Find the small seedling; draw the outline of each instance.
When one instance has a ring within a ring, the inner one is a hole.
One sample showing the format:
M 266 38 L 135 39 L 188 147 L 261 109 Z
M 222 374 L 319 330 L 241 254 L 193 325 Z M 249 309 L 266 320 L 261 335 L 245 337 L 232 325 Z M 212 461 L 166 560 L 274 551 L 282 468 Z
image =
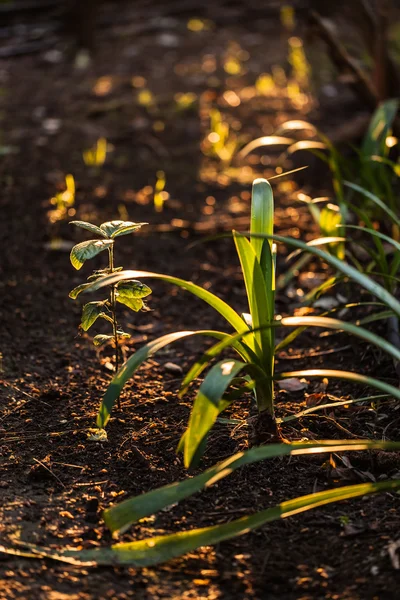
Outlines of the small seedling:
M 124 281 L 110 285 L 110 293 L 107 299 L 87 303 L 83 307 L 81 323 L 81 328 L 86 332 L 100 317 L 112 324 L 112 335 L 99 334 L 94 337 L 93 342 L 96 347 L 100 347 L 108 343 L 114 343 L 115 349 L 115 371 L 117 372 L 120 364 L 119 355 L 119 340 L 129 338 L 129 334 L 124 332 L 118 325 L 116 307 L 118 302 L 136 312 L 147 309 L 143 299 L 151 293 L 151 288 L 137 280 L 133 280 Z M 95 271 L 87 278 L 87 282 L 76 287 L 68 294 L 72 299 L 76 299 L 78 295 L 99 278 L 122 270 L 123 267 L 114 267 L 114 248 L 115 238 L 129 234 L 141 228 L 145 223 L 138 223 L 116 220 L 104 223 L 98 227 L 90 223 L 81 221 L 72 221 L 71 224 L 75 225 L 98 235 L 101 239 L 93 239 L 79 243 L 72 248 L 70 258 L 72 264 L 76 270 L 80 270 L 85 261 L 92 258 L 104 250 L 108 250 L 109 262 L 106 268 Z M 120 408 L 120 402 L 118 397 L 118 405 Z
M 95 145 L 88 149 L 83 152 L 83 159 L 86 166 L 91 167 L 102 167 L 105 162 L 107 154 L 107 140 L 103 137 L 98 139 Z

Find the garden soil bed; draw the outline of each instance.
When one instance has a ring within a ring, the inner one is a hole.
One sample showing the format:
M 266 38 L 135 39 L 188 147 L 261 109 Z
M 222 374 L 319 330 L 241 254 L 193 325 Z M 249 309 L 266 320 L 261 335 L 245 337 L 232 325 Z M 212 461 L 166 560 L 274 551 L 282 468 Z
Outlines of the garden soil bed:
M 251 178 L 274 175 L 276 154 L 267 162 L 230 170 L 200 151 L 200 143 L 207 135 L 209 108 L 216 105 L 248 140 L 271 132 L 287 118 L 310 118 L 329 129 L 361 110 L 344 90 L 333 110 L 308 104 L 300 107 L 281 94 L 261 98 L 251 92 L 258 75 L 285 61 L 286 41 L 279 33 L 279 15 L 240 19 L 215 9 L 216 28 L 194 33 L 186 23 L 197 14 L 167 14 L 156 20 L 155 3 L 118 3 L 104 2 L 101 24 L 96 31 L 96 56 L 86 71 L 75 70 L 64 49 L 65 41 L 54 33 L 53 48 L 0 61 L 1 104 L 0 143 L 16 152 L 5 151 L 0 164 L 1 314 L 0 469 L 1 544 L 11 548 L 19 540 L 56 548 L 92 548 L 112 542 L 101 518 L 101 510 L 113 503 L 187 476 L 180 457 L 175 451 L 189 415 L 193 397 L 178 398 L 181 375 L 208 344 L 193 340 L 167 348 L 146 363 L 124 389 L 121 411 L 114 411 L 103 443 L 88 440 L 100 401 L 110 379 L 110 351 L 95 352 L 88 334 L 78 333 L 81 302 L 68 299 L 68 291 L 85 279 L 89 266 L 77 273 L 69 263 L 68 243 L 88 239 L 83 231 L 67 226 L 72 217 L 99 223 L 119 217 L 150 223 L 141 233 L 118 239 L 117 262 L 125 267 L 164 272 L 191 279 L 227 299 L 236 309 L 246 311 L 244 292 L 232 240 L 225 238 L 189 245 L 233 228 L 247 230 Z M 398 599 L 400 579 L 397 557 L 388 550 L 400 537 L 399 497 L 389 493 L 330 506 L 271 524 L 237 539 L 202 549 L 155 568 L 81 568 L 55 562 L 0 555 L 0 598 L 41 600 L 213 598 L 383 600 Z M 224 522 L 297 496 L 337 486 L 392 477 L 400 469 L 397 457 L 392 453 L 359 453 L 342 462 L 339 457 L 276 459 L 241 469 L 217 485 L 135 526 L 122 540 L 139 539 L 160 533 Z M 150 311 L 136 315 L 122 311 L 121 320 L 132 337 L 123 348 L 127 356 L 149 339 L 179 329 L 224 328 L 224 324 L 202 301 L 163 283 L 151 282 Z M 306 367 L 357 370 L 394 382 L 392 363 L 375 350 L 341 335 L 323 337 L 307 331 L 288 352 L 278 355 L 277 372 Z M 287 440 L 356 437 L 398 439 L 400 418 L 397 405 L 388 403 L 344 407 L 292 422 L 281 430 Z M 328 178 L 317 166 L 276 183 L 276 227 L 280 233 L 309 239 L 316 234 L 306 208 L 295 199 L 301 190 L 315 197 L 329 192 Z M 239 427 L 217 424 L 211 435 L 202 468 L 249 447 L 249 430 L 244 421 L 255 413 L 250 398 L 244 398 L 228 415 L 245 423 Z M 312 382 L 303 391 L 277 391 L 277 414 L 287 415 L 328 398 L 364 397 L 370 391 L 332 381 Z M 327 269 L 312 261 L 308 270 L 276 297 L 280 314 L 292 313 L 301 302 L 301 293 L 319 282 Z M 77 187 L 75 209 L 65 219 L 55 220 L 50 198 L 63 187 L 65 174 L 73 173 Z M 108 139 L 110 152 L 103 168 L 86 167 L 81 153 L 101 137 Z M 151 190 L 159 170 L 166 172 L 166 189 L 170 195 L 161 214 L 154 211 Z M 195 94 L 193 109 L 177 109 L 177 94 Z M 239 73 L 227 74 L 221 67 L 229 54 L 241 67 Z M 149 105 L 137 101 L 139 92 L 149 88 L 153 94 Z M 346 283 L 340 291 L 350 301 L 360 296 Z M 278 269 L 284 270 L 286 249 L 279 248 Z M 242 88 L 250 90 L 237 106 Z M 102 253 L 92 263 L 102 265 Z M 27 31 L 36 23 L 27 19 Z

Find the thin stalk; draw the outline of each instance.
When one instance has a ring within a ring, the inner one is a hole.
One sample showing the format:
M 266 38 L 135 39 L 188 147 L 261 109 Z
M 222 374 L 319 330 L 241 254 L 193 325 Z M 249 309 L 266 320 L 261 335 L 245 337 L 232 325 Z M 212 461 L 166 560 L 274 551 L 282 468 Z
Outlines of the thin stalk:
M 116 313 L 116 285 L 111 285 L 110 300 L 111 306 L 113 325 L 113 332 L 115 348 L 115 373 L 117 373 L 119 369 L 119 357 L 118 334 L 118 327 Z M 113 244 L 109 249 L 109 267 L 110 273 L 114 273 L 114 257 Z M 117 400 L 118 409 L 121 409 L 120 395 Z

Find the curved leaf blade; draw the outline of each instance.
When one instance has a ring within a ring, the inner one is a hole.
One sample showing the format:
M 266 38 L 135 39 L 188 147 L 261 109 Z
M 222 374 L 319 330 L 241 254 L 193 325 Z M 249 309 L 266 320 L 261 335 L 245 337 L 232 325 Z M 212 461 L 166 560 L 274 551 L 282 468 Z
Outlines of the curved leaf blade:
M 289 444 L 269 444 L 238 453 L 215 465 L 198 475 L 184 480 L 163 486 L 132 498 L 127 499 L 105 510 L 103 516 L 106 524 L 114 536 L 124 533 L 132 524 L 165 508 L 181 501 L 213 485 L 243 466 L 278 457 L 293 455 L 319 454 L 329 452 L 334 452 L 368 450 L 400 450 L 400 442 L 386 442 L 366 440 L 323 440 L 315 442 L 297 442 Z
M 188 426 L 184 436 L 184 461 L 186 469 L 190 467 L 200 445 L 204 440 L 213 426 L 219 414 L 229 406 L 230 402 L 223 399 L 223 395 L 231 382 L 247 364 L 233 359 L 225 359 L 213 366 L 201 385 L 194 402 L 189 420 Z
M 87 304 L 83 306 L 81 321 L 82 330 L 87 331 L 103 313 L 105 304 L 105 301 L 94 301 Z
M 308 252 L 320 258 L 333 267 L 358 283 L 367 290 L 374 296 L 378 298 L 387 306 L 400 317 L 400 302 L 389 292 L 382 286 L 350 265 L 323 251 L 315 247 L 308 246 L 305 242 L 295 239 L 277 235 L 264 235 L 263 237 L 287 244 Z
M 281 379 L 294 377 L 317 378 L 321 377 L 347 380 L 372 387 L 391 395 L 398 400 L 400 400 L 400 389 L 377 379 L 357 373 L 347 371 L 324 369 L 312 369 L 310 370 L 303 370 L 286 372 L 276 375 L 275 379 Z
M 342 330 L 367 341 L 391 355 L 396 360 L 400 361 L 400 350 L 380 336 L 377 335 L 357 325 L 328 317 L 308 316 L 302 317 L 285 317 L 277 322 L 283 326 L 296 327 L 316 327 L 337 330 Z
M 30 544 L 22 544 L 27 548 L 37 557 L 48 558 L 81 566 L 115 566 L 122 565 L 138 567 L 143 567 L 156 565 L 195 550 L 203 546 L 209 546 L 244 534 L 269 522 L 286 518 L 322 506 L 335 502 L 359 497 L 378 492 L 395 492 L 400 489 L 400 479 L 375 483 L 365 483 L 347 486 L 298 497 L 252 515 L 240 518 L 225 524 L 190 530 L 163 536 L 157 536 L 143 540 L 132 542 L 116 544 L 108 548 L 99 548 L 84 550 L 56 550 L 49 548 L 43 548 Z M 8 549 L 1 545 L 0 550 L 6 553 L 33 556 L 16 549 Z
M 71 262 L 75 269 L 79 270 L 83 265 L 85 261 L 92 258 L 104 250 L 108 249 L 114 242 L 111 240 L 105 239 L 100 240 L 91 240 L 85 241 L 74 246 L 71 251 L 70 258 Z
M 344 185 L 358 192 L 362 195 L 370 200 L 379 207 L 390 217 L 392 221 L 400 227 L 400 219 L 396 215 L 379 197 L 362 187 L 354 183 L 347 181 L 343 181 Z
M 181 340 L 188 336 L 199 335 L 215 337 L 221 339 L 225 337 L 225 333 L 212 330 L 201 330 L 197 331 L 184 331 L 171 333 L 160 337 L 150 342 L 135 352 L 124 364 L 112 380 L 103 397 L 99 410 L 97 418 L 97 427 L 104 429 L 109 419 L 112 408 L 116 400 L 120 395 L 122 389 L 126 382 L 141 365 L 145 361 L 159 350 L 173 342 Z
M 251 141 L 237 154 L 238 158 L 241 159 L 245 158 L 251 152 L 260 147 L 271 146 L 280 146 L 278 145 L 290 146 L 295 140 L 291 138 L 286 137 L 277 135 L 272 135 L 270 136 L 264 136 Z
M 86 289 L 84 293 L 95 291 L 104 286 L 114 284 L 124 280 L 150 278 L 159 279 L 178 286 L 190 292 L 206 302 L 224 317 L 231 326 L 238 332 L 248 332 L 248 328 L 238 313 L 232 309 L 229 305 L 214 294 L 191 282 L 173 276 L 145 271 L 126 270 L 110 275 L 108 275 L 94 282 L 91 287 Z M 249 339 L 249 343 L 254 350 L 254 343 Z
M 130 233 L 139 229 L 144 225 L 146 225 L 149 223 L 137 223 L 129 221 L 113 220 L 115 221 L 106 222 L 100 225 L 101 230 L 108 238 L 113 238 Z
M 149 286 L 137 280 L 133 280 L 135 281 L 120 282 L 117 288 L 118 293 L 120 296 L 124 296 L 128 298 L 142 298 L 146 297 L 152 293 L 152 291 Z
M 105 233 L 99 227 L 88 222 L 76 220 L 77 221 L 72 221 L 68 223 L 71 224 L 81 228 L 85 229 L 102 237 L 107 237 Z

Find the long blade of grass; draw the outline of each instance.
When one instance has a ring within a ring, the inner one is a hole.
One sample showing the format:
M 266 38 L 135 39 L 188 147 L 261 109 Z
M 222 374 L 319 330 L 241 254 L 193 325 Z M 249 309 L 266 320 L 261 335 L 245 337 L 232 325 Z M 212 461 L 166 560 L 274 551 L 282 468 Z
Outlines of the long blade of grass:
M 378 154 L 391 128 L 397 113 L 399 103 L 397 99 L 391 99 L 381 103 L 375 111 L 370 122 L 367 133 L 365 135 L 362 147 L 362 153 L 367 156 Z
M 102 399 L 97 418 L 97 424 L 99 428 L 104 428 L 109 420 L 111 411 L 117 398 L 119 397 L 124 386 L 127 381 L 142 364 L 144 362 L 162 348 L 176 341 L 178 341 L 190 336 L 198 335 L 215 337 L 221 339 L 226 337 L 225 333 L 212 330 L 200 330 L 198 331 L 184 331 L 171 333 L 158 338 L 145 345 L 138 350 L 126 361 L 110 383 Z
M 273 351 L 270 332 L 263 327 L 271 322 L 273 318 L 271 303 L 271 299 L 272 289 L 268 292 L 265 285 L 265 278 L 257 258 L 256 252 L 254 248 L 247 238 L 234 231 L 233 236 L 240 261 L 246 289 L 250 312 L 252 317 L 252 323 L 254 331 L 254 337 L 259 349 L 258 354 L 264 358 L 269 365 Z
M 396 240 L 391 237 L 376 230 L 359 226 L 353 225 L 340 225 L 340 227 L 344 227 L 347 229 L 351 229 L 360 230 L 364 232 L 368 233 L 373 236 L 377 237 L 387 242 L 398 250 L 400 251 L 400 243 Z
M 219 362 L 211 368 L 200 387 L 195 399 L 192 409 L 187 429 L 184 435 L 184 463 L 186 468 L 190 467 L 195 456 L 199 458 L 197 451 L 199 447 L 208 435 L 209 431 L 213 426 L 219 414 L 229 406 L 230 402 L 223 399 L 223 395 L 233 379 L 246 367 L 246 363 L 231 359 L 227 359 Z
M 224 317 L 233 328 L 238 332 L 247 332 L 248 328 L 238 313 L 231 308 L 227 303 L 214 294 L 191 282 L 172 276 L 144 271 L 128 270 L 124 270 L 98 279 L 85 290 L 84 293 L 93 292 L 105 286 L 111 285 L 123 280 L 150 278 L 157 279 L 173 284 L 192 293 L 207 303 Z M 249 345 L 253 345 L 252 341 L 248 340 Z
M 370 386 L 391 395 L 398 400 L 400 400 L 400 389 L 377 379 L 356 373 L 347 371 L 324 369 L 313 369 L 309 370 L 301 370 L 282 373 L 275 376 L 275 379 L 282 379 L 295 377 L 316 378 L 328 378 L 348 380 L 357 383 Z
M 289 444 L 270 444 L 248 450 L 234 455 L 192 478 L 166 485 L 151 491 L 123 501 L 104 511 L 103 516 L 107 526 L 115 536 L 123 533 L 134 523 L 163 509 L 185 499 L 202 490 L 210 487 L 243 466 L 279 456 L 292 455 L 321 454 L 319 453 L 378 449 L 383 450 L 400 450 L 400 442 L 386 442 L 366 440 L 323 440 L 314 442 L 297 442 Z
M 300 249 L 307 251 L 320 258 L 333 267 L 358 283 L 373 295 L 378 298 L 387 306 L 400 317 L 400 302 L 389 292 L 382 286 L 347 263 L 336 258 L 315 247 L 311 247 L 302 241 L 277 235 L 269 236 L 265 235 L 264 237 L 293 246 Z
M 293 415 L 290 415 L 282 418 L 278 418 L 277 421 L 279 423 L 286 423 L 303 417 L 316 412 L 330 408 L 334 408 L 368 401 L 372 401 L 384 398 L 388 398 L 388 394 L 381 394 L 379 395 L 359 398 L 357 399 L 351 399 L 340 401 L 331 402 L 326 404 L 322 404 L 311 407 Z
M 400 220 L 392 210 L 378 197 L 374 194 L 362 187 L 354 183 L 348 181 L 344 181 L 344 185 L 358 192 L 362 195 L 369 199 L 378 206 L 390 217 L 392 221 L 400 227 Z
M 386 352 L 396 360 L 400 360 L 400 350 L 381 337 L 357 325 L 329 317 L 309 316 L 299 317 L 284 317 L 277 323 L 283 326 L 296 327 L 316 327 L 344 331 L 367 341 Z
M 97 565 L 128 565 L 138 567 L 144 567 L 159 564 L 192 551 L 200 547 L 212 545 L 249 532 L 269 522 L 285 518 L 322 506 L 335 502 L 359 497 L 378 492 L 396 492 L 400 487 L 400 479 L 375 483 L 365 483 L 328 490 L 295 498 L 249 516 L 245 516 L 225 524 L 190 530 L 163 536 L 158 536 L 135 542 L 116 544 L 108 548 L 98 548 L 86 550 L 70 550 L 59 552 L 55 550 L 26 544 L 31 551 L 36 550 L 39 556 L 68 562 L 68 559 L 74 560 L 74 564 Z M 8 550 L 0 547 L 3 552 Z
M 218 342 L 210 348 L 194 363 L 193 363 L 183 380 L 180 388 L 179 395 L 181 397 L 186 393 L 191 383 L 199 376 L 212 360 L 218 356 L 223 350 L 231 346 L 235 348 L 242 358 L 248 362 L 253 362 L 256 364 L 258 360 L 257 356 L 250 349 L 246 348 L 244 353 L 242 350 L 243 344 L 238 347 L 238 341 L 243 339 L 247 335 L 252 334 L 254 330 L 250 330 L 246 333 L 239 333 L 232 335 L 226 335 L 225 338 Z
M 273 234 L 274 224 L 274 205 L 272 187 L 266 179 L 259 178 L 253 181 L 252 192 L 250 233 L 259 234 Z M 262 265 L 261 260 L 262 252 L 265 241 L 271 246 L 273 242 L 257 237 L 250 237 L 250 241 L 256 253 L 257 258 L 264 273 L 268 269 L 269 265 Z

